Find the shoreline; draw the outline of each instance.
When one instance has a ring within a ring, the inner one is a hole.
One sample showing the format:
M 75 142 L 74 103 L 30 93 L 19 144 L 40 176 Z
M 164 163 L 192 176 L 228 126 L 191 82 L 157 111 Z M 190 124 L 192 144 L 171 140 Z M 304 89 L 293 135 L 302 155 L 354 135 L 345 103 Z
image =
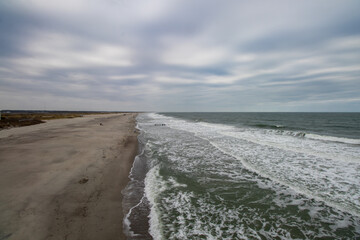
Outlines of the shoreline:
M 143 134 L 139 128 L 138 129 L 140 132 L 138 138 L 139 149 L 138 154 L 135 158 L 130 174 L 130 180 L 127 185 L 123 192 L 124 197 L 123 200 L 123 208 L 125 216 L 124 221 L 124 229 L 126 236 L 130 239 L 135 239 L 150 240 L 154 238 L 150 234 L 150 204 L 147 198 L 145 190 L 145 179 L 149 170 L 148 167 L 148 160 L 145 154 L 145 145 L 146 145 Z
M 138 153 L 138 132 L 135 128 L 137 113 L 103 115 L 90 115 L 80 118 L 52 120 L 42 124 L 0 131 L 0 168 L 3 172 L 0 176 L 0 239 L 25 239 L 30 236 L 34 239 L 126 239 L 123 229 L 123 224 L 122 191 L 129 182 L 129 174 L 135 157 Z

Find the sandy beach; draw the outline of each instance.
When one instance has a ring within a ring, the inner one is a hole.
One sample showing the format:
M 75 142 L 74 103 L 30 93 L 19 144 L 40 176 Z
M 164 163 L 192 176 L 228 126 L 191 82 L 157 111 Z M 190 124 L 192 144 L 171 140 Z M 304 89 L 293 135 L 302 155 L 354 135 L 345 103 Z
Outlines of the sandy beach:
M 42 124 L 0 131 L 0 240 L 45 239 L 125 239 L 122 223 L 123 216 L 121 192 L 128 182 L 128 177 L 134 158 L 137 153 L 137 134 L 135 130 L 135 113 L 126 114 L 91 115 L 80 118 L 53 120 Z

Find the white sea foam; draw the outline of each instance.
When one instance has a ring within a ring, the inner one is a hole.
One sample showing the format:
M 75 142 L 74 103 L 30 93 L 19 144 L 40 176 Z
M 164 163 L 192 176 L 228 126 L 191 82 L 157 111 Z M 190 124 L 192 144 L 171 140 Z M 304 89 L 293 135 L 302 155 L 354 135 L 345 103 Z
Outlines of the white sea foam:
M 154 240 L 158 240 L 162 239 L 162 226 L 160 221 L 159 218 L 157 199 L 158 194 L 162 192 L 166 189 L 164 182 L 159 175 L 159 166 L 156 166 L 151 169 L 148 172 L 145 179 L 145 194 L 150 203 L 150 213 L 149 217 L 150 219 L 149 221 L 150 227 L 149 231 Z
M 320 142 L 314 139 L 307 139 L 284 135 L 279 136 L 268 130 L 238 129 L 234 127 L 221 124 L 215 124 L 199 122 L 195 123 L 155 114 L 153 113 L 152 118 L 160 119 L 170 127 L 194 133 L 197 136 L 205 139 L 222 151 L 236 158 L 240 159 L 245 166 L 250 170 L 279 182 L 309 196 L 319 199 L 326 202 L 330 205 L 360 215 L 360 195 L 359 191 L 360 173 L 360 149 L 354 146 L 337 144 L 336 142 Z M 202 150 L 194 149 L 193 155 L 201 154 Z M 182 156 L 175 156 L 172 161 L 179 161 Z M 192 151 L 190 147 L 186 147 L 187 151 Z
M 275 147 L 283 150 L 306 154 L 318 157 L 330 159 L 337 161 L 341 161 L 360 162 L 360 149 L 357 147 L 344 145 L 340 145 L 333 142 L 327 143 L 317 141 L 310 139 L 300 139 L 292 137 L 292 135 L 286 135 L 279 137 L 273 134 L 264 134 L 262 130 L 258 131 L 251 130 L 244 131 L 233 131 L 221 132 L 221 134 L 244 140 L 253 142 L 257 144 L 265 145 Z
M 342 143 L 353 144 L 360 145 L 360 139 L 341 138 L 339 137 L 327 136 L 314 134 L 305 134 L 306 138 L 314 139 L 316 140 L 329 141 Z
M 355 163 L 349 163 L 345 164 L 334 161 L 330 163 L 330 159 L 315 158 L 311 156 L 301 155 L 294 154 L 292 151 L 282 152 L 267 146 L 252 145 L 246 148 L 244 144 L 240 146 L 236 143 L 229 141 L 225 142 L 221 141 L 219 142 L 212 142 L 213 145 L 228 154 L 242 161 L 243 165 L 248 169 L 259 174 L 264 177 L 269 178 L 293 189 L 297 192 L 322 201 L 333 207 L 346 211 L 359 216 L 360 212 L 359 206 L 360 206 L 358 187 L 360 177 L 358 172 L 359 166 Z
M 134 168 L 135 164 L 139 161 L 139 156 L 143 154 L 144 153 L 144 149 L 142 152 L 143 153 L 138 154 L 140 155 L 135 156 L 135 158 L 133 162 L 132 166 L 130 170 L 129 177 L 132 182 L 134 179 Z

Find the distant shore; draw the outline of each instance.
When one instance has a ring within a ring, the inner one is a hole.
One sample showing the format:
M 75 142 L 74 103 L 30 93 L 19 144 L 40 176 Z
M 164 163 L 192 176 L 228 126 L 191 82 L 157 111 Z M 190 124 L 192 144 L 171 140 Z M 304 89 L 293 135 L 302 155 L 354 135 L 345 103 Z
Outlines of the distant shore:
M 2 110 L 0 113 L 0 130 L 7 129 L 15 127 L 20 127 L 33 125 L 37 124 L 44 123 L 48 120 L 61 119 L 67 118 L 65 119 L 81 117 L 88 115 L 110 114 L 123 113 L 128 113 L 126 112 L 106 112 L 92 111 L 94 112 L 86 111 L 43 111 L 33 110 L 29 111 L 23 110 Z
M 78 118 L 52 120 L 42 124 L 4 130 L 0 131 L 0 235 L 0 239 L 95 239 L 126 239 L 123 230 L 122 190 L 128 182 L 128 177 L 133 161 L 138 149 L 137 134 L 135 127 L 135 121 L 136 113 L 119 114 L 88 115 Z

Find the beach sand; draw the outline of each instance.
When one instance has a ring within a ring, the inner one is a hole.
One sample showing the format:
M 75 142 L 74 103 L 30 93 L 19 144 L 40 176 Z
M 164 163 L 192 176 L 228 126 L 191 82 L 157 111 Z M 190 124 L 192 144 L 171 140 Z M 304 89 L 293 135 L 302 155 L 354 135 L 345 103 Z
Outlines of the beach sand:
M 121 190 L 126 186 L 130 169 L 138 149 L 137 134 L 135 130 L 135 113 L 126 114 L 91 115 L 80 118 L 52 120 L 42 124 L 0 131 L 0 240 L 35 239 L 87 239 L 125 239 L 122 222 L 123 218 Z

